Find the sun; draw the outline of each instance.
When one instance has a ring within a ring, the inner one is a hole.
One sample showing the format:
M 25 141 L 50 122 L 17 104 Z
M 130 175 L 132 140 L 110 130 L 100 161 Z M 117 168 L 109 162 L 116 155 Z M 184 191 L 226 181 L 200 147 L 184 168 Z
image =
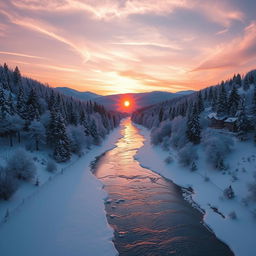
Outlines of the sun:
M 126 100 L 125 100 L 123 104 L 124 104 L 125 107 L 129 107 L 130 105 L 130 101 Z

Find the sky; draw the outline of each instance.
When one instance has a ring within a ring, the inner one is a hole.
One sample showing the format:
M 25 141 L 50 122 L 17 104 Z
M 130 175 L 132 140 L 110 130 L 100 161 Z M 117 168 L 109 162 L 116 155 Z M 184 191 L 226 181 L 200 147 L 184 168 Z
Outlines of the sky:
M 250 0 L 112 0 L 0 0 L 0 64 L 6 63 L 13 68 L 17 65 L 20 69 L 22 74 L 48 84 L 53 87 L 62 86 L 70 87 L 80 91 L 91 91 L 103 95 L 134 92 L 195 90 L 216 84 L 222 80 L 232 77 L 235 72 L 243 74 L 256 67 L 256 0 Z

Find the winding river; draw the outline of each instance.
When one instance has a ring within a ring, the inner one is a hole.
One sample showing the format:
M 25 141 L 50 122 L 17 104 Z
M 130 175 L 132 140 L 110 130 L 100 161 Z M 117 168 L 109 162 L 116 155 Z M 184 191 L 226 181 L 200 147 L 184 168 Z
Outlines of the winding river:
M 170 181 L 155 173 L 148 169 L 142 168 L 139 163 L 134 158 L 138 149 L 143 145 L 144 137 L 140 135 L 138 130 L 132 123 L 130 119 L 124 119 L 121 124 L 121 132 L 123 136 L 117 143 L 115 148 L 107 152 L 98 159 L 93 166 L 93 171 L 97 178 L 102 181 L 109 197 L 105 205 L 108 221 L 114 230 L 114 243 L 116 248 L 121 256 L 165 256 L 169 255 L 196 256 L 224 256 L 233 255 L 232 251 L 211 232 L 203 223 L 203 216 L 201 212 L 191 206 L 183 197 L 181 188 Z

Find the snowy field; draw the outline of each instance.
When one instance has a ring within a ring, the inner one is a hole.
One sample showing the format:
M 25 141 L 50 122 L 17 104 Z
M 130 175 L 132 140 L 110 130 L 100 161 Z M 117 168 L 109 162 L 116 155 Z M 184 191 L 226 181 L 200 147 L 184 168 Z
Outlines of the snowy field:
M 181 167 L 177 160 L 177 153 L 174 151 L 168 152 L 159 147 L 152 146 L 150 142 L 150 131 L 141 126 L 137 125 L 141 133 L 145 138 L 144 146 L 138 150 L 136 158 L 143 167 L 150 169 L 173 181 L 175 183 L 183 187 L 189 188 L 193 188 L 192 200 L 197 204 L 205 211 L 204 220 L 207 225 L 214 231 L 218 238 L 228 244 L 236 256 L 255 256 L 256 228 L 256 220 L 253 211 L 255 211 L 256 205 L 250 204 L 246 206 L 243 202 L 248 193 L 247 184 L 253 181 L 253 174 L 256 170 L 256 154 L 255 145 L 251 142 L 243 142 L 235 141 L 235 149 L 227 158 L 230 168 L 225 172 L 214 170 L 207 163 L 205 159 L 205 154 L 200 146 L 198 146 L 198 153 L 199 157 L 198 166 L 198 170 L 192 172 L 189 168 Z M 226 199 L 223 195 L 223 190 L 229 186 L 231 184 L 235 194 L 235 199 Z M 164 160 L 170 155 L 174 161 L 168 164 Z M 232 218 L 235 212 L 236 218 Z M 232 178 L 236 175 L 237 179 Z M 208 177 L 206 182 L 205 177 Z
M 97 156 L 114 147 L 115 143 L 120 137 L 120 128 L 116 128 L 103 142 L 100 147 L 94 147 L 81 158 L 74 158 L 68 164 L 58 165 L 58 171 L 53 174 L 49 173 L 45 170 L 44 159 L 47 159 L 47 155 L 32 153 L 37 166 L 37 175 L 41 184 L 37 187 L 33 184 L 25 183 L 21 185 L 13 197 L 8 201 L 1 201 L 0 206 L 1 223 L 0 226 L 0 251 L 2 256 L 43 256 L 47 255 L 52 256 L 88 255 L 107 256 L 117 255 L 117 252 L 112 242 L 113 232 L 107 222 L 104 206 L 104 200 L 107 196 L 102 188 L 102 184 L 90 171 L 90 162 Z M 1 162 L 4 162 L 6 157 L 11 153 L 8 148 L 1 147 Z M 9 212 L 9 217 L 3 222 L 7 209 Z

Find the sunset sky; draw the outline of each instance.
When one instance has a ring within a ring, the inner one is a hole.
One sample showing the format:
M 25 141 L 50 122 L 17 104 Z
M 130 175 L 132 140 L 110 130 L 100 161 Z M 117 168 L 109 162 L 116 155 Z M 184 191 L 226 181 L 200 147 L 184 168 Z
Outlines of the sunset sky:
M 9 66 L 14 67 L 18 65 L 23 74 L 54 86 L 67 86 L 82 91 L 90 91 L 105 95 L 119 93 L 152 91 L 156 90 L 171 91 L 198 89 L 214 84 L 233 75 L 238 72 L 243 73 L 256 67 L 256 0 L 218 0 L 214 1 L 198 0 L 0 0 L 0 64 L 7 62 Z

